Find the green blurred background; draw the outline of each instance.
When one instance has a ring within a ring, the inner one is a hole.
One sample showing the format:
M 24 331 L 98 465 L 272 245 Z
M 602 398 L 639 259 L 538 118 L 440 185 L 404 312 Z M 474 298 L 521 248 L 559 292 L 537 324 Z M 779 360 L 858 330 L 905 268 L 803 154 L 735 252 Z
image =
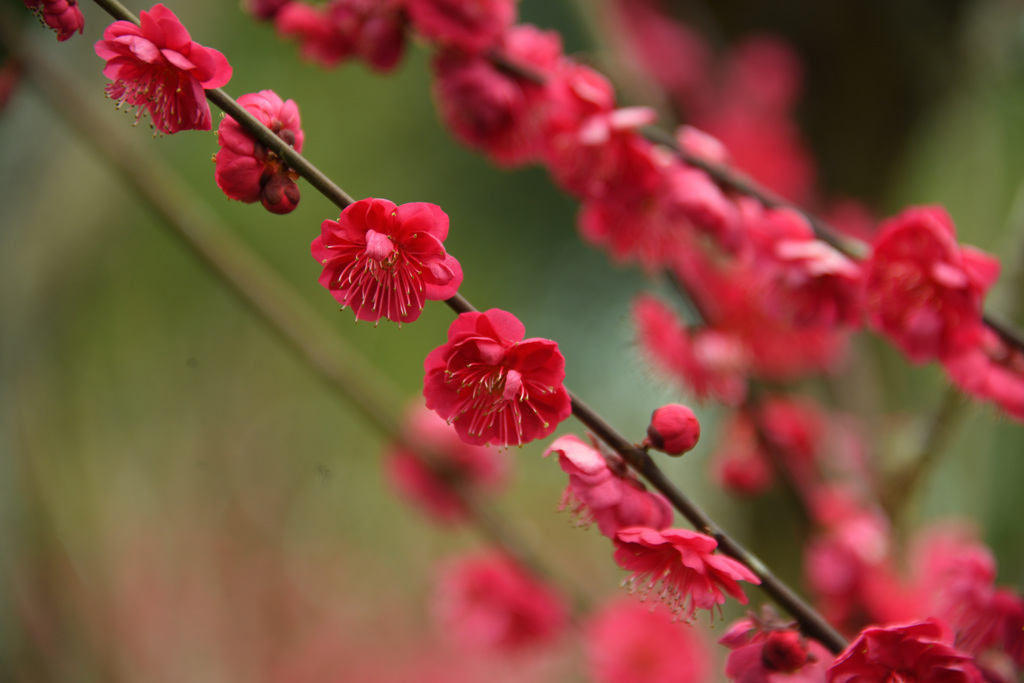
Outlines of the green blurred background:
M 254 680 L 292 660 L 319 662 L 303 649 L 322 623 L 336 624 L 351 649 L 379 647 L 374 629 L 414 636 L 429 623 L 427 596 L 437 559 L 480 542 L 472 531 L 437 530 L 389 492 L 380 469 L 381 437 L 190 256 L 25 81 L 0 116 L 0 573 L 0 680 Z M 521 317 L 530 335 L 557 339 L 567 359 L 568 384 L 627 434 L 639 439 L 653 407 L 683 395 L 651 373 L 635 349 L 627 309 L 634 292 L 652 286 L 637 270 L 610 267 L 602 254 L 581 244 L 573 226 L 576 207 L 536 169 L 504 173 L 455 143 L 440 126 L 431 103 L 426 50 L 412 45 L 397 71 L 381 77 L 354 63 L 329 72 L 299 61 L 293 48 L 241 13 L 235 4 L 181 0 L 171 6 L 198 42 L 222 50 L 235 68 L 226 92 L 235 95 L 268 88 L 300 104 L 308 157 L 351 195 L 438 203 L 452 218 L 448 249 L 464 264 L 464 295 L 481 308 L 501 307 Z M 1004 277 L 990 301 L 1010 317 L 1024 245 L 1024 19 L 1018 3 L 988 0 L 971 3 L 908 3 L 901 14 L 881 3 L 717 3 L 700 14 L 724 43 L 753 30 L 774 30 L 790 38 L 807 61 L 809 80 L 801 112 L 830 193 L 862 196 L 883 217 L 910 203 L 944 203 L 955 220 L 962 239 L 1003 257 Z M 303 183 L 299 209 L 284 218 L 224 198 L 213 182 L 214 133 L 185 133 L 151 139 L 145 122 L 130 132 L 175 169 L 236 235 L 264 258 L 411 402 L 421 392 L 423 356 L 444 340 L 451 312 L 433 303 L 415 325 L 356 324 L 319 285 L 308 243 L 338 210 Z M 970 410 L 940 463 L 913 497 L 907 528 L 954 513 L 973 519 L 999 556 L 1001 583 L 1024 584 L 1024 536 L 1018 524 L 1024 468 L 1021 427 L 982 407 Z M 622 577 L 597 531 L 581 533 L 554 514 L 565 480 L 554 463 L 539 457 L 546 443 L 508 452 L 515 463 L 514 486 L 496 505 L 566 582 L 594 595 L 610 595 Z M 798 583 L 791 504 L 778 493 L 752 504 L 716 493 L 706 470 L 718 415 L 705 406 L 703 447 L 667 467 L 684 488 L 740 538 Z M 915 449 L 944 385 L 934 368 L 907 369 L 893 352 L 868 341 L 856 353 L 879 364 L 886 404 L 872 406 L 873 456 L 885 460 Z M 6 0 L 31 40 L 67 69 L 125 129 L 131 120 L 103 98 L 102 64 L 91 49 L 108 20 L 85 2 L 86 33 L 60 45 L 13 0 Z M 523 0 L 521 20 L 561 30 L 568 50 L 604 59 L 584 2 Z

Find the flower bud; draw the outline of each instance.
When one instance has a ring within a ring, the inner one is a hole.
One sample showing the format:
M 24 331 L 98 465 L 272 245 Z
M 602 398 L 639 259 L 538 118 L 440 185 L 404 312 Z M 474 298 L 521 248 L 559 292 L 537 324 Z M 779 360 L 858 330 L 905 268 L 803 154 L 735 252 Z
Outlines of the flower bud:
M 809 654 L 806 643 L 799 633 L 791 630 L 772 631 L 764 642 L 762 653 L 762 663 L 767 671 L 792 673 L 802 668 L 806 663 L 814 657 Z
M 658 409 L 653 412 L 644 445 L 651 447 L 671 455 L 680 455 L 692 449 L 699 440 L 700 432 L 700 425 L 695 415 L 691 409 L 681 404 L 669 404 Z

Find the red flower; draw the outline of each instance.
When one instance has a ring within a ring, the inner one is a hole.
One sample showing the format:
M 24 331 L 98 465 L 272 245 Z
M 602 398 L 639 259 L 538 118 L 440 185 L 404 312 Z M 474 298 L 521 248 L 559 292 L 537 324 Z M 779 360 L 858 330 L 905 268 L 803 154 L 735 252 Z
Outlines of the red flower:
M 697 630 L 676 625 L 665 612 L 653 612 L 635 600 L 618 600 L 604 607 L 590 619 L 585 630 L 587 660 L 592 679 L 597 683 L 701 683 L 708 680 L 711 669 L 710 652 Z
M 182 130 L 210 130 L 212 126 L 210 110 L 203 90 L 218 88 L 227 83 L 233 71 L 223 54 L 194 42 L 176 16 L 162 4 L 157 4 L 149 12 L 141 11 L 139 25 L 126 21 L 116 21 L 105 30 L 103 39 L 95 44 L 96 54 L 107 61 L 103 74 L 114 81 L 106 86 L 106 94 L 121 105 L 126 103 L 137 108 L 136 122 L 144 111 L 148 111 L 156 129 L 169 134 Z
M 429 465 L 424 462 L 421 455 L 400 444 L 394 444 L 387 449 L 385 456 L 386 470 L 391 483 L 401 496 L 444 524 L 458 522 L 466 519 L 467 511 L 461 498 L 453 492 L 453 486 L 470 487 L 482 492 L 494 493 L 507 478 L 506 462 L 498 451 L 467 444 L 460 439 L 453 428 L 435 413 L 420 405 L 408 413 L 406 419 L 407 440 L 426 449 L 435 460 Z
M 927 597 L 928 607 L 921 611 L 941 618 L 954 629 L 956 647 L 979 656 L 994 647 L 1008 654 L 1018 667 L 1024 666 L 1024 601 L 1010 589 L 996 587 L 994 583 L 997 571 L 995 559 L 990 549 L 977 540 L 969 529 L 958 526 L 942 526 L 930 530 L 920 538 L 915 549 L 913 582 Z
M 331 67 L 350 57 L 359 57 L 376 70 L 383 72 L 390 70 L 398 63 L 404 51 L 404 20 L 399 3 L 392 0 L 332 0 L 328 4 L 315 6 L 299 1 L 289 2 L 282 7 L 272 10 L 275 27 L 281 36 L 298 39 L 302 56 L 325 67 Z
M 465 144 L 484 151 L 493 162 L 506 167 L 519 166 L 536 160 L 541 152 L 546 90 L 542 85 L 499 68 L 486 56 L 455 49 L 447 49 L 438 52 L 433 61 L 435 75 L 434 92 L 441 117 L 454 135 Z M 503 40 L 503 52 L 510 59 L 540 73 L 547 73 L 561 58 L 561 44 L 557 33 L 541 31 L 531 25 L 519 25 L 507 30 Z
M 874 243 L 873 254 L 865 266 L 866 278 L 865 307 L 871 325 L 890 339 L 914 362 L 922 362 L 962 352 L 976 344 L 981 333 L 981 303 L 983 295 L 998 276 L 999 264 L 994 258 L 980 251 L 960 247 L 955 240 L 955 231 L 951 218 L 941 206 L 910 208 L 882 225 Z
M 647 431 L 647 438 L 644 443 L 658 450 L 671 455 L 681 455 L 693 449 L 700 437 L 700 424 L 692 410 L 688 407 L 680 404 L 669 404 L 657 409 L 653 412 Z
M 431 352 L 425 360 L 424 394 L 427 406 L 452 423 L 463 440 L 472 444 L 517 445 L 548 436 L 571 412 L 570 398 L 564 386 L 564 359 L 554 341 L 537 338 L 523 339 L 526 329 L 515 316 L 498 308 L 483 312 L 463 313 L 450 325 L 447 342 Z
M 456 47 L 468 52 L 483 52 L 497 44 L 501 35 L 514 23 L 517 14 L 515 0 L 407 0 L 407 11 L 410 22 L 417 32 L 427 39 L 445 46 Z
M 325 220 L 322 224 L 322 235 L 312 241 L 312 255 L 325 267 L 319 280 L 344 307 L 351 306 L 358 320 L 377 321 L 382 317 L 397 322 L 412 322 L 418 318 L 426 300 L 444 300 L 454 296 L 463 278 L 460 263 L 442 247 L 449 230 L 448 216 L 436 205 L 418 202 L 398 206 L 385 199 L 368 198 L 351 204 L 342 211 L 337 221 Z
M 614 540 L 616 546 L 615 559 L 619 566 L 634 573 L 625 583 L 633 590 L 639 589 L 644 599 L 653 590 L 657 590 L 657 597 L 678 617 L 688 621 L 693 620 L 697 608 L 711 610 L 725 602 L 724 591 L 744 604 L 748 601 L 737 581 L 742 580 L 759 585 L 760 579 L 743 564 L 729 557 L 713 554 L 718 544 L 714 538 L 697 532 L 681 529 L 669 529 L 658 531 L 648 528 L 634 527 L 618 531 Z
M 34 12 L 46 26 L 54 30 L 59 41 L 65 41 L 72 37 L 76 32 L 80 34 L 84 31 L 84 18 L 76 0 L 24 0 L 25 6 Z
M 761 283 L 757 288 L 766 291 L 765 309 L 796 327 L 856 325 L 860 318 L 861 272 L 854 262 L 815 236 L 811 227 L 804 216 L 789 208 L 763 209 L 758 205 L 745 203 L 748 208 L 745 225 L 753 246 L 755 279 Z
M 942 359 L 942 363 L 952 383 L 966 393 L 976 398 L 995 402 L 1008 414 L 1018 420 L 1024 420 L 1024 353 L 1008 344 L 987 326 L 982 330 L 978 342 L 959 353 Z
M 564 493 L 560 509 L 569 507 L 584 526 L 595 520 L 602 534 L 612 539 L 621 528 L 640 526 L 658 529 L 666 528 L 672 523 L 673 513 L 669 502 L 658 494 L 649 492 L 629 471 L 619 456 L 603 454 L 572 434 L 556 439 L 543 455 L 557 453 L 560 467 L 569 475 L 569 484 Z
M 781 625 L 763 624 L 757 619 L 748 617 L 736 622 L 719 642 L 732 650 L 726 663 L 725 674 L 736 683 L 824 683 L 826 668 L 834 658 L 824 646 L 814 640 L 808 640 L 796 631 Z
M 497 552 L 462 559 L 449 565 L 443 570 L 435 597 L 436 613 L 448 632 L 464 643 L 486 649 L 511 651 L 551 642 L 561 634 L 568 622 L 568 610 L 562 599 L 551 589 L 528 574 L 511 560 Z
M 640 295 L 633 301 L 633 313 L 639 344 L 660 371 L 669 373 L 684 384 L 699 399 L 712 398 L 728 405 L 737 405 L 745 398 L 747 390 L 745 374 L 747 367 L 746 349 L 734 335 L 711 328 L 698 329 L 692 332 L 684 325 L 669 307 L 649 295 Z
M 828 671 L 828 683 L 893 683 L 904 681 L 955 683 L 981 683 L 983 679 L 973 664 L 970 656 L 952 647 L 950 632 L 934 618 L 910 624 L 867 628 L 838 657 Z
M 266 209 L 274 213 L 283 214 L 292 211 L 299 201 L 299 191 L 295 181 L 298 176 L 274 153 L 259 143 L 230 116 L 225 116 L 219 125 L 217 136 L 221 149 L 215 156 L 216 167 L 215 178 L 218 186 L 230 198 L 249 203 L 260 201 Z M 238 103 L 298 152 L 302 150 L 304 136 L 300 124 L 298 106 L 291 100 L 283 101 L 274 91 L 264 90 L 257 93 L 249 93 L 238 98 Z

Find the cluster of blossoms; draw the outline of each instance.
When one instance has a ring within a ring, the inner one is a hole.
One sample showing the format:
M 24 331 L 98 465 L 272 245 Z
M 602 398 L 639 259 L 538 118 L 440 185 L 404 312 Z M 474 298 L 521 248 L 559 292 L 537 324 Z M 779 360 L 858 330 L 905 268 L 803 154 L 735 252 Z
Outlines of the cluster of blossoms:
M 748 600 L 737 582 L 742 580 L 757 584 L 761 581 L 745 566 L 736 560 L 715 553 L 718 543 L 711 536 L 682 529 L 671 528 L 672 514 L 670 505 L 662 496 L 646 491 L 617 456 L 601 453 L 596 444 L 588 445 L 574 435 L 557 438 L 545 454 L 557 454 L 561 468 L 569 475 L 569 484 L 563 497 L 562 507 L 572 507 L 574 514 L 585 523 L 596 521 L 601 533 L 614 541 L 616 562 L 632 574 L 626 583 L 645 597 L 653 590 L 676 618 L 693 621 L 697 609 L 713 610 L 725 602 L 724 591 L 744 604 Z
M 700 70 L 668 69 L 664 56 L 639 50 L 658 78 L 678 92 L 702 129 L 682 127 L 672 148 L 653 143 L 639 132 L 655 118 L 647 107 L 619 108 L 607 78 L 564 55 L 557 34 L 517 24 L 513 0 L 333 0 L 322 7 L 288 0 L 250 0 L 249 10 L 300 42 L 303 55 L 327 66 L 355 56 L 384 71 L 399 62 L 408 28 L 433 45 L 434 90 L 441 116 L 459 139 L 505 168 L 542 163 L 558 186 L 580 201 L 578 228 L 586 241 L 607 249 L 614 260 L 672 274 L 700 313 L 700 324 L 687 324 L 659 300 L 643 295 L 633 305 L 640 341 L 653 360 L 699 396 L 745 408 L 731 417 L 731 443 L 716 457 L 722 482 L 735 491 L 758 494 L 781 472 L 804 503 L 817 530 L 804 557 L 810 586 L 828 617 L 861 634 L 835 661 L 819 644 L 770 619 L 743 618 L 721 641 L 732 650 L 725 671 L 735 681 L 823 681 L 841 683 L 882 680 L 1009 681 L 1024 665 L 1024 601 L 1012 590 L 995 586 L 995 563 L 983 546 L 959 534 L 923 540 L 909 574 L 900 574 L 886 515 L 862 493 L 871 486 L 831 485 L 820 449 L 827 419 L 798 403 L 774 399 L 754 408 L 747 403 L 750 379 L 788 380 L 830 366 L 841 356 L 847 337 L 864 321 L 916 363 L 938 361 L 962 389 L 1024 417 L 1024 355 L 982 322 L 982 301 L 1000 271 L 994 257 L 957 244 L 952 219 L 939 207 L 910 208 L 879 226 L 866 259 L 858 262 L 818 239 L 806 216 L 721 187 L 705 171 L 684 161 L 685 154 L 755 170 L 774 153 L 741 142 L 766 128 L 791 163 L 780 193 L 807 200 L 812 174 L 789 118 L 800 84 L 789 54 L 770 41 L 749 43 L 734 58 L 720 93 L 702 91 Z M 470 514 L 458 489 L 495 486 L 502 477 L 489 446 L 519 445 L 549 436 L 572 411 L 563 358 L 553 340 L 525 337 L 525 328 L 510 312 L 462 312 L 424 363 L 426 408 L 412 422 L 410 439 L 443 456 L 432 464 L 399 447 L 388 457 L 395 486 L 444 522 Z M 673 527 L 669 502 L 644 488 L 620 458 L 572 436 L 562 436 L 549 447 L 570 479 L 561 504 L 610 539 L 632 590 L 657 595 L 675 618 L 693 622 L 697 610 L 720 611 L 728 595 L 747 604 L 740 582 L 761 583 L 750 567 L 719 553 L 713 536 Z M 323 224 L 311 252 L 323 268 L 320 283 L 359 320 L 414 322 L 427 301 L 452 299 L 462 281 L 461 265 L 444 248 L 449 219 L 437 205 L 368 198 L 354 203 Z M 108 96 L 149 116 L 161 132 L 212 128 L 204 91 L 226 84 L 232 72 L 223 54 L 195 43 L 172 12 L 159 4 L 141 15 L 141 23 L 114 22 L 94 49 L 107 62 Z M 507 557 L 488 556 L 453 563 L 440 581 L 439 616 L 452 632 L 486 647 L 509 651 L 554 639 L 567 622 L 567 609 L 558 596 Z M 229 197 L 287 214 L 299 201 L 294 171 L 228 117 L 219 127 L 216 181 Z M 680 405 L 656 410 L 643 445 L 677 455 L 694 448 L 701 430 L 693 413 Z M 240 97 L 239 103 L 298 153 L 304 144 L 297 106 L 268 90 Z M 81 14 L 72 1 L 27 3 L 63 40 L 81 29 Z M 638 2 L 622 24 L 635 35 L 667 30 L 649 2 Z M 839 463 L 848 480 L 867 479 L 855 455 Z M 690 56 L 702 54 L 691 38 Z
M 722 191 L 707 174 L 638 134 L 638 128 L 653 121 L 653 111 L 641 108 L 617 109 L 611 85 L 599 73 L 563 55 L 557 34 L 514 23 L 515 3 L 496 0 L 473 9 L 433 0 L 379 3 L 337 0 L 319 9 L 300 2 L 255 3 L 250 10 L 300 36 L 305 49 L 331 64 L 356 53 L 384 69 L 400 56 L 406 24 L 435 44 L 436 93 L 440 111 L 458 137 L 507 167 L 542 162 L 558 184 L 581 201 L 580 228 L 585 239 L 608 248 L 614 257 L 673 272 L 699 304 L 705 320 L 695 331 L 662 312 L 652 319 L 648 302 L 636 304 L 642 343 L 656 361 L 697 392 L 731 402 L 742 400 L 744 377 L 786 378 L 831 365 L 841 355 L 844 335 L 864 318 L 916 361 L 941 360 L 955 383 L 978 397 L 996 400 L 1014 415 L 1024 410 L 1024 383 L 1016 353 L 980 323 L 981 300 L 999 271 L 992 257 L 956 246 L 951 220 L 938 208 L 909 210 L 882 226 L 866 263 L 856 264 L 816 238 L 808 222 L 796 212 L 764 208 L 755 200 Z M 116 21 L 96 48 L 107 63 L 108 95 L 150 114 L 158 130 L 209 129 L 210 115 L 202 91 L 225 84 L 231 71 L 221 53 L 195 44 L 170 10 L 160 5 L 141 15 L 141 26 Z M 799 89 L 797 72 L 784 50 L 763 41 L 744 46 L 727 70 L 729 84 L 719 96 L 690 97 L 689 108 L 710 124 L 744 117 L 736 112 L 759 111 L 763 120 L 784 120 Z M 284 213 L 299 200 L 294 171 L 226 119 L 218 135 L 217 180 L 228 196 Z M 241 103 L 298 151 L 303 140 L 296 106 L 264 90 Z M 685 127 L 677 135 L 680 148 L 716 162 L 729 161 L 732 148 L 747 149 L 722 131 L 733 130 L 725 124 L 705 126 L 733 144 L 727 146 L 697 129 Z M 625 27 L 656 32 L 643 8 L 628 12 Z M 75 12 L 51 3 L 37 7 L 46 17 Z M 662 75 L 667 82 L 692 84 L 695 79 Z M 515 69 L 494 61 L 496 53 Z
M 558 186 L 581 202 L 578 224 L 582 238 L 609 251 L 614 260 L 674 274 L 704 318 L 692 325 L 643 298 L 635 304 L 641 343 L 657 365 L 699 396 L 736 404 L 744 399 L 747 378 L 786 380 L 837 366 L 851 332 L 866 322 L 916 361 L 940 360 L 954 383 L 976 397 L 996 402 L 1012 415 L 1024 414 L 1024 364 L 1015 350 L 981 324 L 981 301 L 999 270 L 991 256 L 956 245 L 951 221 L 930 208 L 911 209 L 880 228 L 867 260 L 858 263 L 817 238 L 809 222 L 794 210 L 769 208 L 735 190 L 720 187 L 705 171 L 687 163 L 672 149 L 649 141 L 640 130 L 655 119 L 653 110 L 641 107 L 619 108 L 609 80 L 563 53 L 559 34 L 516 22 L 514 0 L 463 3 L 446 0 L 334 0 L 320 7 L 297 1 L 251 0 L 248 10 L 299 42 L 304 55 L 328 67 L 355 56 L 384 71 L 400 60 L 407 34 L 414 33 L 433 45 L 434 92 L 440 115 L 455 137 L 505 169 L 541 163 Z M 676 132 L 677 148 L 713 164 L 729 164 L 746 171 L 783 196 L 805 203 L 817 203 L 814 163 L 792 117 L 803 84 L 799 58 L 784 42 L 763 35 L 746 40 L 716 64 L 706 43 L 686 26 L 665 18 L 654 1 L 612 3 L 621 40 L 645 74 L 659 84 L 693 123 Z M 863 212 L 837 202 L 834 213 L 848 232 L 869 236 L 873 231 Z M 913 240 L 931 241 L 908 260 L 901 254 Z

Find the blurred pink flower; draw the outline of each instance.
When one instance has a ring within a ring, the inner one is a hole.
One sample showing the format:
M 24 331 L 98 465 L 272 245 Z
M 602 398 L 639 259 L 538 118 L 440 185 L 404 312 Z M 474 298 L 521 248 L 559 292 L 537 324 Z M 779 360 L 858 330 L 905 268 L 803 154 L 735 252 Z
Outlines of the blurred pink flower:
M 405 22 L 400 2 L 393 0 L 333 0 L 321 6 L 295 0 L 278 7 L 267 7 L 267 18 L 273 18 L 275 27 L 279 35 L 297 40 L 303 57 L 324 67 L 334 66 L 346 59 L 358 57 L 379 72 L 390 71 L 401 59 L 405 45 Z
M 432 62 L 435 78 L 433 90 L 440 115 L 455 137 L 471 147 L 482 150 L 492 162 L 504 167 L 514 167 L 535 161 L 539 157 L 543 140 L 541 136 L 548 91 L 543 85 L 500 68 L 486 56 L 451 48 L 438 51 Z M 542 31 L 531 25 L 517 25 L 507 31 L 502 40 L 503 54 L 518 64 L 542 74 L 549 72 L 562 57 L 560 38 L 556 32 Z
M 410 23 L 416 32 L 428 40 L 443 46 L 455 47 L 468 52 L 484 52 L 489 48 L 496 46 L 501 36 L 515 22 L 517 14 L 517 0 L 406 0 L 406 9 Z
M 908 681 L 955 683 L 982 683 L 982 678 L 972 662 L 972 657 L 953 648 L 951 634 L 943 624 L 932 619 L 901 625 L 866 628 L 838 657 L 828 671 L 828 683 L 870 683 Z
M 709 680 L 712 665 L 709 647 L 703 641 L 697 630 L 674 622 L 667 613 L 650 609 L 632 599 L 619 599 L 605 606 L 591 616 L 584 630 L 585 646 L 588 668 L 594 683 L 702 683 Z
M 690 331 L 669 307 L 650 295 L 640 295 L 633 301 L 633 316 L 640 346 L 661 370 L 666 371 L 685 385 L 699 399 L 711 398 L 729 405 L 737 405 L 745 398 L 747 390 L 745 374 L 746 366 L 746 353 L 740 341 L 730 334 L 709 327 Z
M 789 625 L 776 622 L 777 618 L 765 623 L 756 617 L 746 617 L 734 623 L 719 642 L 732 650 L 726 662 L 725 674 L 736 683 L 824 683 L 826 669 L 834 658 L 825 647 L 815 640 L 807 639 Z
M 865 309 L 870 324 L 902 350 L 911 361 L 918 363 L 959 354 L 977 344 L 982 334 L 981 309 L 983 296 L 999 275 L 999 263 L 992 255 L 957 244 L 953 222 L 946 210 L 940 206 L 911 207 L 882 225 L 874 241 L 872 255 L 865 265 Z
M 434 601 L 437 616 L 447 631 L 467 645 L 486 650 L 514 651 L 551 643 L 561 636 L 568 622 L 568 608 L 560 596 L 505 556 L 495 552 L 461 558 L 442 567 Z
M 463 521 L 468 513 L 461 497 L 452 488 L 463 488 L 494 494 L 507 479 L 508 461 L 497 450 L 466 444 L 446 421 L 421 404 L 406 412 L 405 438 L 417 447 L 422 447 L 434 460 L 431 464 L 424 463 L 423 456 L 401 443 L 394 443 L 386 449 L 384 457 L 386 472 L 390 482 L 400 496 L 424 511 L 439 522 L 448 523 Z

